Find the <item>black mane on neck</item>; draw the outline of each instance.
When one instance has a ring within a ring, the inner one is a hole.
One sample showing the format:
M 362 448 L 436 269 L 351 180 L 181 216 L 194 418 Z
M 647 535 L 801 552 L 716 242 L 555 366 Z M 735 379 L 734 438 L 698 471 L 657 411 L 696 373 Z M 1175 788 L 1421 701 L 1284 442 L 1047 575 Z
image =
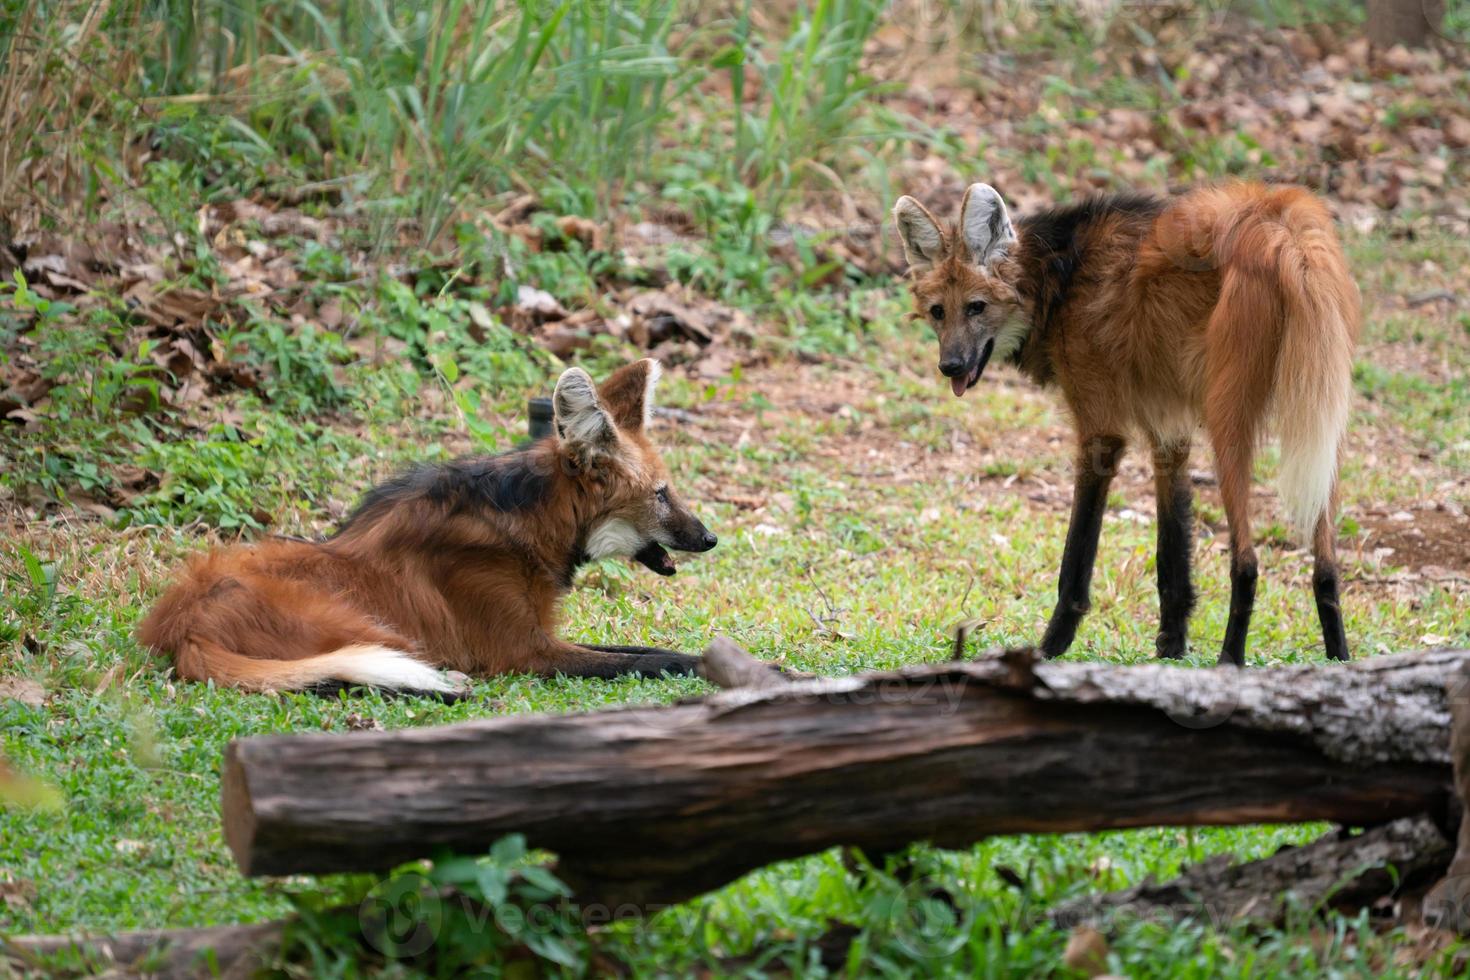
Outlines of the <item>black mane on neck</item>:
M 510 513 L 531 509 L 545 500 L 551 491 L 552 474 L 547 471 L 545 458 L 533 452 L 534 447 L 526 447 L 497 455 L 465 457 L 440 464 L 420 464 L 372 488 L 338 530 L 339 535 L 358 522 L 371 519 L 403 501 L 418 499 L 442 506 L 451 514 L 482 510 Z
M 1151 223 L 1164 209 L 1166 201 L 1153 195 L 1134 193 L 1093 196 L 1075 203 L 1053 207 L 1023 219 L 1019 224 L 1019 256 L 1023 270 L 1023 281 L 1035 289 L 1033 329 L 1043 335 L 1050 330 L 1058 314 L 1069 300 L 1085 260 L 1087 229 L 1101 220 L 1117 214 L 1131 223 Z

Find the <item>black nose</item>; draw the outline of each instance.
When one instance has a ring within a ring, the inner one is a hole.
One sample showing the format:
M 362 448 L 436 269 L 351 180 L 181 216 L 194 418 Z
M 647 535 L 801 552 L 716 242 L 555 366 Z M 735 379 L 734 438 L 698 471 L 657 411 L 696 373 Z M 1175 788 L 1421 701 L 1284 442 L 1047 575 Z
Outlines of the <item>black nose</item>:
M 967 361 L 957 358 L 946 358 L 939 363 L 939 369 L 942 374 L 947 377 L 954 377 L 963 375 L 967 370 Z
M 706 532 L 702 539 L 703 550 L 709 550 L 714 548 L 718 542 L 717 536 L 710 532 Z

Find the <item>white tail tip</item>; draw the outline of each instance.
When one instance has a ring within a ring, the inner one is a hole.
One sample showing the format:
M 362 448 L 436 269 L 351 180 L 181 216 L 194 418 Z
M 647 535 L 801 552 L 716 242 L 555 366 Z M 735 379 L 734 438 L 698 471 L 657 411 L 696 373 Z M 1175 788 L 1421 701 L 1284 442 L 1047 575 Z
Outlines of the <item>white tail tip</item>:
M 333 679 L 366 686 L 445 693 L 456 693 L 460 690 L 441 672 L 405 652 L 379 645 L 361 644 L 343 648 L 311 659 L 313 667 L 321 666 L 324 679 Z

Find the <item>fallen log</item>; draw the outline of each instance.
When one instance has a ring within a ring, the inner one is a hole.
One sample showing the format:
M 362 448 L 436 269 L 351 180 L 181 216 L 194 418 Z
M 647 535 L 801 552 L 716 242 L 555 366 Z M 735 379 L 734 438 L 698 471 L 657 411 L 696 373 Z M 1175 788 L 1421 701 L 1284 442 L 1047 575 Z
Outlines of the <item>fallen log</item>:
M 1456 791 L 1453 803 L 1457 804 L 1459 821 L 1456 852 L 1442 879 L 1426 895 L 1423 908 L 1423 920 L 1428 924 L 1470 935 L 1470 819 L 1466 819 L 1467 806 L 1470 802 L 1470 661 L 1459 666 L 1451 675 L 1446 685 L 1452 719 L 1450 742 Z
M 1016 651 L 982 660 L 726 691 L 694 702 L 573 715 L 500 718 L 431 729 L 345 735 L 262 736 L 236 741 L 227 750 L 223 778 L 224 833 L 243 873 L 255 875 L 381 870 L 444 848 L 474 853 L 509 831 L 560 856 L 559 872 L 585 903 L 648 907 L 684 900 L 763 865 L 845 844 L 881 853 L 920 840 L 954 848 L 994 834 L 1083 831 L 1161 825 L 1213 825 L 1322 820 L 1364 827 L 1425 813 L 1444 815 L 1452 792 L 1447 676 L 1470 657 L 1468 651 L 1429 651 L 1334 665 L 1245 670 L 1043 662 Z
M 52 958 L 62 957 L 66 963 L 79 965 L 81 969 L 62 971 L 66 975 L 150 976 L 162 980 L 191 980 L 201 976 L 254 977 L 271 962 L 280 946 L 285 922 L 269 922 L 261 924 L 235 925 L 189 929 L 159 929 L 134 931 L 110 936 L 31 936 L 0 938 L 0 974 L 9 975 L 7 967 L 22 975 L 54 975 Z
M 1338 829 L 1309 844 L 1285 849 L 1263 859 L 1232 865 L 1232 855 L 1217 855 L 1162 883 L 1150 880 L 1123 890 L 1081 897 L 1055 905 L 1047 915 L 1057 927 L 1069 928 L 1084 924 L 1105 928 L 1130 917 L 1168 923 L 1180 920 L 1200 920 L 1222 930 L 1239 920 L 1280 925 L 1291 910 L 1354 909 L 1368 905 L 1385 896 L 1424 888 L 1445 873 L 1453 848 L 1438 826 L 1426 816 L 1403 818 L 1351 836 Z

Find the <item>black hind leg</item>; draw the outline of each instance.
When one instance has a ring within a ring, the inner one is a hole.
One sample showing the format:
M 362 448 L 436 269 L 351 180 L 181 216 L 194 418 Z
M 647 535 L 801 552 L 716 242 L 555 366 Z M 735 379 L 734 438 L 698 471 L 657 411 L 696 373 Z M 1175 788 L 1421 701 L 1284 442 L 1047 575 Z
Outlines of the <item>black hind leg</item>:
M 1254 550 L 1248 541 L 1242 546 L 1232 541 L 1233 553 L 1230 571 L 1231 589 L 1230 607 L 1225 637 L 1218 664 L 1244 667 L 1248 633 L 1257 589 L 1258 565 Z
M 1339 571 L 1336 555 L 1334 506 L 1330 506 L 1327 512 L 1320 517 L 1314 534 L 1313 547 L 1314 559 L 1313 590 L 1322 631 L 1325 653 L 1329 659 L 1345 661 L 1351 658 L 1348 648 L 1339 600 Z
M 1195 602 L 1195 595 L 1191 581 L 1192 531 L 1192 495 L 1187 469 L 1190 447 L 1186 441 L 1181 445 L 1155 446 L 1153 456 L 1158 519 L 1157 581 L 1160 604 L 1160 624 L 1156 642 L 1157 656 L 1176 660 L 1186 654 L 1188 621 Z

